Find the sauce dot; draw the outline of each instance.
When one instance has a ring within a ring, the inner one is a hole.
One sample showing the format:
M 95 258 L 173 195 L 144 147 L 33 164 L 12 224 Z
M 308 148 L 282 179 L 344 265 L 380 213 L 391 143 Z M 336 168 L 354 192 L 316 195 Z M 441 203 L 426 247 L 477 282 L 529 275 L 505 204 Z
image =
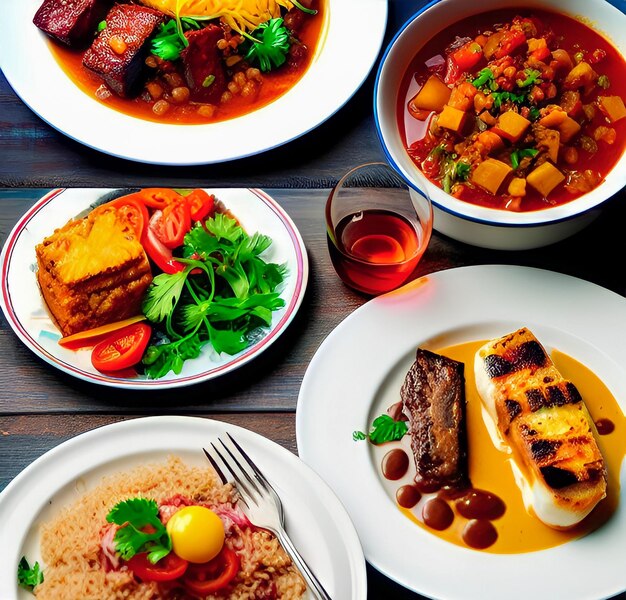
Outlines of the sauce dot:
M 498 535 L 496 530 L 492 523 L 488 520 L 479 519 L 479 520 L 470 520 L 465 527 L 462 534 L 463 541 L 469 546 L 476 549 L 484 549 L 494 544 L 497 539 Z
M 425 503 L 423 508 L 422 515 L 425 524 L 433 529 L 440 530 L 447 529 L 452 523 L 454 519 L 454 513 L 448 504 L 443 500 L 439 498 L 434 498 Z
M 596 427 L 599 435 L 607 435 L 613 432 L 615 428 L 614 423 L 610 420 L 606 418 L 601 418 L 595 422 Z
M 456 510 L 463 516 L 469 519 L 489 519 L 491 520 L 499 518 L 504 514 L 506 507 L 504 503 L 499 497 L 492 493 L 487 491 L 477 489 L 473 489 L 468 492 L 460 499 L 456 503 Z
M 404 508 L 412 508 L 418 503 L 422 496 L 416 486 L 412 485 L 404 485 L 397 490 L 396 495 L 396 499 L 399 505 Z
M 437 491 L 442 487 L 439 483 L 432 481 L 422 480 L 424 481 L 416 481 L 415 484 L 419 491 L 424 494 L 428 493 L 432 493 Z
M 394 449 L 387 453 L 382 460 L 382 470 L 384 477 L 390 480 L 395 480 L 399 479 L 405 475 L 408 469 L 409 463 L 409 456 L 401 449 Z

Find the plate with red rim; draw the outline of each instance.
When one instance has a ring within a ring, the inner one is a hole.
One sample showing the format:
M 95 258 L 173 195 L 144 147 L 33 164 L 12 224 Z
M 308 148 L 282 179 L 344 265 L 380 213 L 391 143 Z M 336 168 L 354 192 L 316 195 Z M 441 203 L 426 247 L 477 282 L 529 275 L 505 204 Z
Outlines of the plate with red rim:
M 74 217 L 81 215 L 103 201 L 123 194 L 123 191 L 104 189 L 56 189 L 46 194 L 22 217 L 9 235 L 0 255 L 1 284 L 0 305 L 10 326 L 21 341 L 40 358 L 62 371 L 85 381 L 107 386 L 129 389 L 164 389 L 189 385 L 209 380 L 231 371 L 249 362 L 269 347 L 285 330 L 293 319 L 302 302 L 308 279 L 308 258 L 302 237 L 291 219 L 278 203 L 263 191 L 256 189 L 225 188 L 207 190 L 225 205 L 249 233 L 257 232 L 270 236 L 272 244 L 262 256 L 265 261 L 286 265 L 287 275 L 279 291 L 286 305 L 273 313 L 271 326 L 246 349 L 236 355 L 216 354 L 207 343 L 199 358 L 186 361 L 180 374 L 169 373 L 163 378 L 152 380 L 143 376 L 121 377 L 96 371 L 91 364 L 91 349 L 71 350 L 58 345 L 61 333 L 48 310 L 37 283 L 35 246 Z
M 276 489 L 285 507 L 286 528 L 294 544 L 333 599 L 367 600 L 367 584 L 365 562 L 359 540 L 349 516 L 332 491 L 316 473 L 285 448 L 259 434 L 235 425 L 200 417 L 158 416 L 131 419 L 92 430 L 70 439 L 49 451 L 26 468 L 0 493 L 0 535 L 3 541 L 3 559 L 0 563 L 0 596 L 5 600 L 33 600 L 32 594 L 18 587 L 16 573 L 20 557 L 25 555 L 31 564 L 41 560 L 39 525 L 57 516 L 60 511 L 76 502 L 83 493 L 99 485 L 103 478 L 144 465 L 165 463 L 170 456 L 176 456 L 191 467 L 209 467 L 201 448 L 228 433 L 238 441 Z M 307 592 L 302 600 L 312 600 L 312 594 Z
M 243 116 L 220 122 L 195 125 L 178 125 L 143 120 L 112 109 L 86 94 L 70 79 L 51 53 L 46 36 L 31 22 L 42 0 L 21 0 L 16 2 L 4 2 L 0 29 L 0 66 L 9 84 L 26 105 L 47 123 L 65 135 L 89 147 L 117 157 L 151 164 L 174 165 L 212 164 L 252 156 L 285 144 L 311 131 L 337 112 L 356 92 L 369 74 L 379 54 L 386 29 L 388 8 L 388 0 L 327 0 L 326 19 L 312 63 L 301 79 L 288 91 L 271 103 Z M 336 68 L 344 60 L 348 68 Z
M 353 439 L 353 431 L 370 431 L 372 421 L 400 399 L 400 388 L 419 347 L 432 350 L 499 337 L 526 325 L 550 352 L 555 348 L 586 366 L 605 384 L 626 414 L 626 346 L 620 333 L 626 330 L 626 298 L 591 283 L 551 271 L 508 265 L 482 265 L 445 270 L 424 276 L 393 292 L 371 300 L 346 318 L 324 341 L 312 359 L 303 380 L 297 404 L 296 433 L 300 457 L 328 482 L 348 511 L 360 537 L 367 562 L 405 587 L 428 597 L 449 600 L 522 600 L 528 596 L 531 584 L 533 597 L 584 600 L 611 597 L 626 590 L 626 574 L 623 568 L 623 546 L 626 535 L 626 460 L 621 462 L 619 506 L 609 521 L 588 535 L 544 550 L 511 554 L 475 550 L 450 543 L 416 525 L 399 510 L 393 488 L 380 473 L 380 462 L 386 449 Z M 523 574 L 529 585 L 512 585 L 512 574 Z M 611 444 L 623 443 L 618 436 Z

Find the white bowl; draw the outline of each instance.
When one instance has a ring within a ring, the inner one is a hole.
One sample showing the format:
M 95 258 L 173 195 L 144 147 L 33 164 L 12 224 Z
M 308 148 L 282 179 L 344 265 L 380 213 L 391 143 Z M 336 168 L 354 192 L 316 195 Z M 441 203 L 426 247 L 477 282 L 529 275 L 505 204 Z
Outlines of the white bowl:
M 507 250 L 517 250 L 541 247 L 561 240 L 581 230 L 598 216 L 601 204 L 626 186 L 626 152 L 599 187 L 580 197 L 564 204 L 537 211 L 515 212 L 478 206 L 456 199 L 428 180 L 413 162 L 406 150 L 399 131 L 397 114 L 398 94 L 403 77 L 411 61 L 424 44 L 446 27 L 471 15 L 504 8 L 530 8 L 545 9 L 583 19 L 610 40 L 622 55 L 626 55 L 626 15 L 604 0 L 526 0 L 523 4 L 518 0 L 481 0 L 480 4 L 463 0 L 442 0 L 430 3 L 411 17 L 396 35 L 385 52 L 377 74 L 374 93 L 374 112 L 377 131 L 385 153 L 391 165 L 411 186 L 431 199 L 434 211 L 434 229 L 459 241 L 487 248 Z

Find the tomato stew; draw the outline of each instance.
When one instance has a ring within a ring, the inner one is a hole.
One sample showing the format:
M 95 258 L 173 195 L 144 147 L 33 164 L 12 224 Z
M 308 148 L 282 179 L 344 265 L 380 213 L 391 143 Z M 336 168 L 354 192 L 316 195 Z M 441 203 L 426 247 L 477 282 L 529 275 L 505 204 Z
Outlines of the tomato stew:
M 419 51 L 405 74 L 398 100 L 398 125 L 406 147 L 414 162 L 432 182 L 459 199 L 482 206 L 517 211 L 533 211 L 568 202 L 597 187 L 619 160 L 626 144 L 626 63 L 618 51 L 604 38 L 588 26 L 567 16 L 546 11 L 517 9 L 491 12 L 471 17 L 440 32 Z

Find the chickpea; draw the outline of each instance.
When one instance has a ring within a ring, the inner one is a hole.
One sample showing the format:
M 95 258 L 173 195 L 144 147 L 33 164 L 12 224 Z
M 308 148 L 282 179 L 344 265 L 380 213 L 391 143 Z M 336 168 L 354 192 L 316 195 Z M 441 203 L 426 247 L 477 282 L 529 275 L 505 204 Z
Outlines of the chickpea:
M 160 117 L 164 116 L 168 112 L 170 108 L 170 104 L 165 100 L 159 100 L 153 105 L 152 109 L 154 114 Z
M 232 99 L 233 95 L 230 91 L 224 91 L 220 99 L 220 102 L 223 104 L 228 102 Z
M 517 69 L 513 66 L 510 66 L 505 68 L 502 75 L 508 79 L 513 79 L 517 73 Z
M 251 67 L 247 69 L 246 73 L 246 77 L 250 80 L 255 80 L 258 82 L 262 81 L 261 80 L 261 73 L 259 69 Z
M 253 96 L 256 92 L 256 85 L 252 82 L 247 82 L 243 87 L 241 93 L 242 97 L 249 97 Z
M 225 63 L 227 67 L 231 67 L 238 63 L 242 60 L 242 57 L 238 55 L 233 55 L 226 58 Z
M 534 86 L 531 90 L 529 94 L 529 99 L 533 102 L 538 102 L 544 99 L 545 95 L 543 90 L 537 86 Z
M 197 111 L 200 116 L 207 118 L 211 118 L 215 115 L 216 108 L 214 105 L 206 104 L 208 105 L 203 105 L 199 107 Z
M 555 98 L 557 94 L 557 88 L 555 84 L 554 83 L 550 83 L 546 88 L 544 92 L 545 96 L 545 98 L 550 99 Z
M 151 55 L 145 59 L 145 65 L 150 68 L 156 68 L 158 64 L 155 56 Z
M 119 55 L 123 54 L 127 49 L 127 45 L 125 41 L 120 37 L 122 36 L 114 35 L 109 38 L 109 45 L 114 52 Z
M 473 101 L 474 105 L 475 112 L 480 113 L 485 108 L 486 102 L 486 95 L 479 91 L 474 97 Z
M 164 91 L 161 85 L 155 82 L 150 82 L 146 84 L 147 90 L 152 100 L 157 100 L 161 98 L 164 92 Z
M 174 88 L 171 93 L 172 98 L 176 103 L 183 104 L 188 102 L 190 95 L 190 91 L 188 87 L 183 86 L 179 86 Z
M 233 81 L 232 81 L 228 83 L 228 89 L 231 93 L 232 94 L 237 94 L 241 92 L 240 87 L 238 84 Z
M 241 87 L 246 83 L 246 77 L 244 73 L 242 72 L 238 72 L 234 74 L 233 79 L 236 84 Z
M 219 50 L 224 50 L 229 46 L 228 42 L 224 39 L 219 39 L 216 45 Z
M 173 88 L 181 86 L 184 83 L 182 77 L 178 73 L 172 72 L 174 73 L 165 73 L 164 78 L 169 85 Z

